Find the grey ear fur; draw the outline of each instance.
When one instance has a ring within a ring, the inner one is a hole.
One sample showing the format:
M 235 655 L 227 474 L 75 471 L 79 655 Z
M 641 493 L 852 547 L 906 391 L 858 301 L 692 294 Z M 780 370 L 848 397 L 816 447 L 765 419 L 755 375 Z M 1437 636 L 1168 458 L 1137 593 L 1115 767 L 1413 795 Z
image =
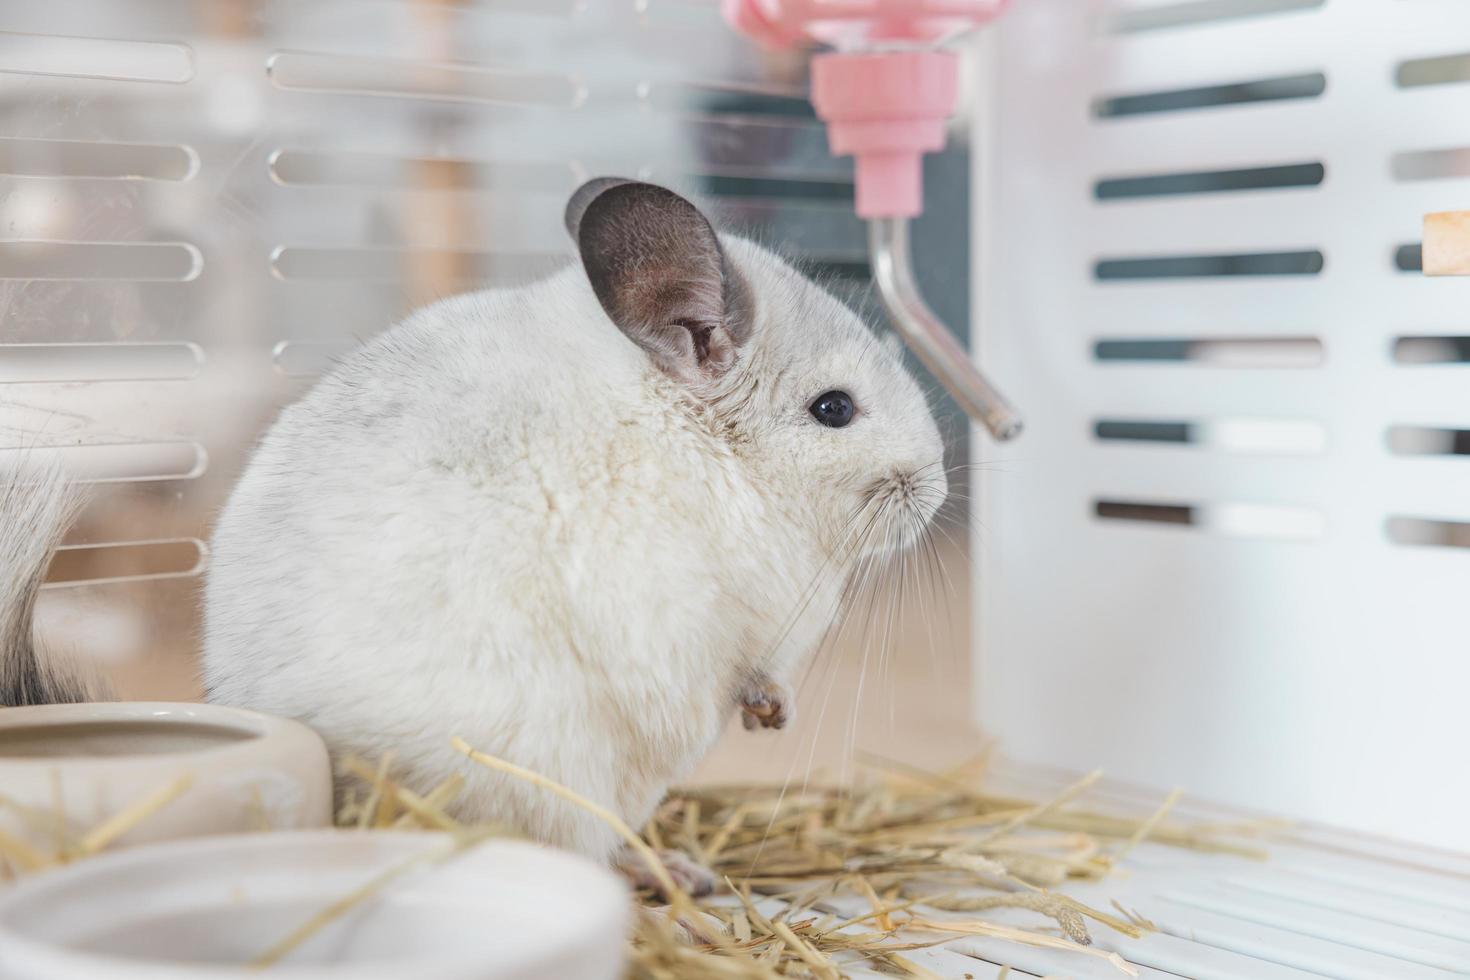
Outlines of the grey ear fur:
M 584 269 L 602 308 L 623 333 L 640 346 L 660 369 L 687 384 L 715 379 L 729 370 L 749 331 L 749 306 L 743 284 L 728 266 L 712 225 L 693 204 L 667 188 L 620 178 L 596 178 L 579 187 L 568 202 L 565 218 L 568 231 L 576 242 Z
M 580 247 L 579 230 L 584 215 L 593 201 L 606 191 L 614 187 L 638 182 L 626 178 L 610 177 L 591 178 L 577 188 L 569 199 L 564 214 L 565 225 L 571 237 Z

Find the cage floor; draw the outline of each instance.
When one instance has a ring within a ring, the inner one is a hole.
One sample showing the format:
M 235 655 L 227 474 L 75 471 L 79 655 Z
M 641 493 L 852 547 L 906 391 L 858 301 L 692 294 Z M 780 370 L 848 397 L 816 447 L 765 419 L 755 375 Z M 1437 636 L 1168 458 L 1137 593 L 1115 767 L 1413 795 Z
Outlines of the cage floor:
M 1156 924 L 1159 931 L 1134 941 L 1102 928 L 1093 930 L 1094 948 L 1118 952 L 1141 978 L 1208 980 L 1432 980 L 1470 976 L 1470 857 L 1315 827 L 1299 827 L 1263 841 L 1268 860 L 1196 852 L 1145 842 L 1129 854 L 1120 870 L 1107 880 L 1060 889 L 1097 908 L 1110 909 L 1114 901 Z M 1026 947 L 1001 939 L 968 939 L 904 955 L 940 977 L 973 980 L 1035 977 L 1116 978 L 1128 975 L 1109 962 L 1062 951 Z M 995 775 L 1000 786 L 1044 798 L 1076 779 L 1074 774 L 1003 764 Z M 1158 806 L 1158 793 L 1104 782 L 1088 794 L 1088 804 L 1144 816 Z M 1261 816 L 1230 809 L 1182 802 L 1174 814 L 1193 820 L 1227 824 Z M 984 912 L 986 920 L 1035 929 L 1038 917 L 1021 909 Z M 843 897 L 820 907 L 842 917 L 865 914 L 870 908 L 863 898 Z M 852 966 L 853 978 L 892 975 Z

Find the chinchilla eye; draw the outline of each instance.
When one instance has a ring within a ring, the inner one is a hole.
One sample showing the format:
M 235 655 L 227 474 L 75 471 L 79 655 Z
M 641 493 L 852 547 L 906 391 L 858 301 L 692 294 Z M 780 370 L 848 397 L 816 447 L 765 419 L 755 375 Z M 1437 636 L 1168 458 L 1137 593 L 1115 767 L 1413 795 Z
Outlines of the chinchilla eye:
M 822 394 L 811 404 L 809 409 L 813 417 L 824 425 L 835 428 L 844 427 L 852 421 L 855 410 L 853 400 L 848 393 L 838 390 L 831 390 Z

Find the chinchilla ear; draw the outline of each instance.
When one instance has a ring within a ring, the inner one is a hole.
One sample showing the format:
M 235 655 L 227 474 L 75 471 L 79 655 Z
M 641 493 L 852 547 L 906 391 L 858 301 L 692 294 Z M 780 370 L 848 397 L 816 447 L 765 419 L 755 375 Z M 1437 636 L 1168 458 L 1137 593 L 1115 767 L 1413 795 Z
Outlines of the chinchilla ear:
M 595 294 L 611 320 L 666 373 L 689 384 L 718 379 L 733 366 L 739 346 L 749 337 L 749 315 L 743 287 L 725 259 L 713 226 L 694 205 L 676 193 L 656 185 L 617 178 L 600 178 L 587 182 L 572 195 L 566 210 L 566 221 Z

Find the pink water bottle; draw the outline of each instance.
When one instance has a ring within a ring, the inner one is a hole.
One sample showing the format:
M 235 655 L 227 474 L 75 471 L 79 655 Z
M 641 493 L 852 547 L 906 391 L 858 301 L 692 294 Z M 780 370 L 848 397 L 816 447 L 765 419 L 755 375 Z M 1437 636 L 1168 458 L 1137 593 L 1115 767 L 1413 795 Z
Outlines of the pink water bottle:
M 922 154 L 943 149 L 946 123 L 957 100 L 958 68 L 956 57 L 938 45 L 997 16 L 1007 0 L 722 0 L 726 20 L 761 43 L 775 48 L 817 43 L 836 49 L 812 59 L 812 102 L 820 118 L 827 123 L 832 152 L 855 157 L 857 213 L 864 218 L 913 217 L 922 211 Z

